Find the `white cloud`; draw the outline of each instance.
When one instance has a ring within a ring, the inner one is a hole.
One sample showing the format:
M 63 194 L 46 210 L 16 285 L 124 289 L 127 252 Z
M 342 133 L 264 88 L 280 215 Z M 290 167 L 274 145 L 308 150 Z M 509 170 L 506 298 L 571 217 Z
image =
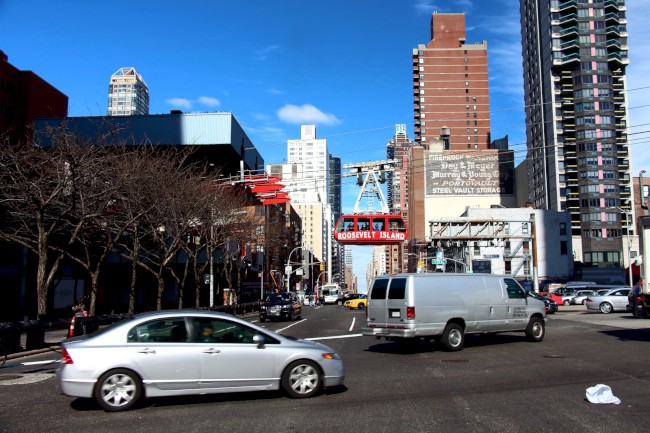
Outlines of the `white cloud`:
M 310 104 L 306 104 L 299 106 L 288 104 L 277 111 L 277 115 L 280 120 L 286 123 L 295 124 L 310 124 L 333 125 L 337 125 L 341 123 L 339 119 L 337 119 L 335 115 L 324 113 L 314 106 Z
M 267 89 L 267 93 L 268 93 L 272 95 L 280 95 L 285 93 L 281 90 L 273 88 L 269 88 L 271 89 Z
M 168 104 L 174 107 L 186 109 L 191 109 L 192 107 L 192 101 L 188 99 L 182 98 L 172 98 L 166 100 L 167 104 Z
M 217 107 L 221 105 L 220 101 L 216 98 L 206 96 L 202 96 L 198 98 L 198 102 L 206 106 L 213 107 Z
M 279 49 L 281 47 L 278 45 L 271 45 L 256 51 L 256 58 L 261 61 L 265 61 L 269 58 L 270 54 Z

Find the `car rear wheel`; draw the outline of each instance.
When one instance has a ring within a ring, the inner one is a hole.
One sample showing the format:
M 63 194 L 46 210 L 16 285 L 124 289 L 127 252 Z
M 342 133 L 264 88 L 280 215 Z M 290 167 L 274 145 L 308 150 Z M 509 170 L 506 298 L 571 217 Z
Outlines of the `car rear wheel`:
M 534 342 L 539 342 L 543 340 L 545 333 L 545 329 L 543 320 L 538 317 L 532 317 L 530 320 L 528 325 L 525 331 L 527 339 Z
M 140 398 L 142 394 L 142 385 L 139 377 L 133 371 L 126 369 L 116 369 L 107 372 L 100 377 L 95 387 L 94 394 L 95 399 L 105 411 L 112 412 L 123 411 L 132 408 Z
M 358 309 L 361 310 L 365 309 L 365 304 L 363 303 L 359 303 L 358 305 Z
M 446 350 L 451 351 L 461 351 L 464 343 L 464 333 L 463 328 L 459 325 L 455 323 L 451 323 L 446 326 L 441 341 Z
M 290 364 L 283 373 L 281 382 L 283 390 L 292 398 L 305 398 L 315 396 L 321 390 L 323 382 L 322 374 L 316 364 L 309 360 L 298 360 Z
M 570 305 L 570 301 L 568 300 L 566 300 L 562 303 L 567 306 Z
M 344 305 L 342 304 L 344 303 L 340 300 L 336 302 L 338 303 L 337 304 L 340 306 Z
M 599 308 L 600 310 L 603 314 L 607 314 L 611 313 L 613 309 L 611 304 L 607 302 L 603 302 L 600 306 Z

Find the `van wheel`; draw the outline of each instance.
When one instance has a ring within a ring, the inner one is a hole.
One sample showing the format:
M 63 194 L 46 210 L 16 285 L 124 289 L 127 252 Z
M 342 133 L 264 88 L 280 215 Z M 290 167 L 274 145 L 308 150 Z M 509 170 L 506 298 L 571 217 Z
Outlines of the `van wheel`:
M 464 333 L 463 328 L 459 325 L 455 323 L 451 323 L 446 326 L 441 341 L 444 347 L 450 352 L 462 350 L 464 342 Z
M 545 330 L 544 323 L 539 317 L 532 317 L 530 320 L 528 325 L 525 331 L 527 339 L 534 342 L 539 342 L 543 340 L 545 334 Z

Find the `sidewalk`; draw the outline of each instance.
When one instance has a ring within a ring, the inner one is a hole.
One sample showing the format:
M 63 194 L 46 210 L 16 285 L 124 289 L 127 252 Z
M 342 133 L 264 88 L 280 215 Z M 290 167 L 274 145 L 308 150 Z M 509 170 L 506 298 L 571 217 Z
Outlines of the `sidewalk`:
M 68 333 L 67 329 L 46 330 L 44 338 L 45 347 L 41 349 L 29 350 L 30 351 L 25 350 L 7 355 L 7 359 L 10 360 L 49 352 L 58 350 L 60 342 L 67 338 Z M 22 333 L 20 344 L 22 348 L 26 348 L 26 333 Z

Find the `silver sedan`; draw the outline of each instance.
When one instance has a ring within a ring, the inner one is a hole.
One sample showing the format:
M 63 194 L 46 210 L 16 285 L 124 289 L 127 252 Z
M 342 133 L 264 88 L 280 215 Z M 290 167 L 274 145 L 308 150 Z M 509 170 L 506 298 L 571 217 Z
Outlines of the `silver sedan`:
M 230 315 L 198 310 L 174 310 L 139 314 L 90 335 L 66 339 L 62 344 L 62 361 L 57 373 L 58 387 L 63 394 L 74 397 L 93 398 L 107 411 L 119 411 L 131 408 L 143 397 L 152 397 L 283 389 L 292 398 L 304 398 L 316 395 L 325 387 L 342 384 L 344 377 L 343 363 L 335 351 L 319 343 L 285 337 Z
M 588 310 L 598 310 L 603 313 L 606 314 L 616 311 L 625 311 L 628 303 L 628 295 L 631 289 L 629 288 L 615 288 L 617 289 L 612 289 L 599 296 L 588 296 L 584 303 Z

